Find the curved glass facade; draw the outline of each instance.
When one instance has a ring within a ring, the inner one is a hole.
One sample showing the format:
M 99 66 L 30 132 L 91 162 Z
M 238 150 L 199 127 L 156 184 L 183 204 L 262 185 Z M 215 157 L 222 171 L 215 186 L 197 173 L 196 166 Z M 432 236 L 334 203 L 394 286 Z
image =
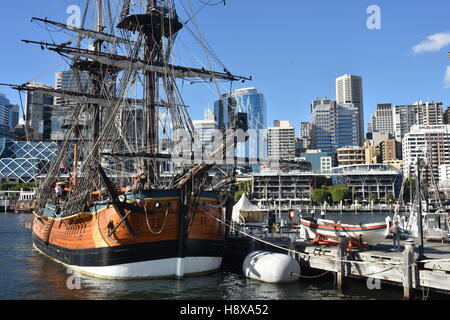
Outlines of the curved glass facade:
M 225 130 L 229 127 L 228 122 L 230 118 L 229 114 L 233 111 L 235 115 L 241 114 L 245 114 L 247 123 L 248 133 L 252 132 L 250 139 L 246 142 L 238 143 L 236 150 L 236 157 L 267 158 L 267 118 L 266 103 L 263 94 L 259 93 L 256 88 L 246 88 L 233 91 L 231 94 L 225 94 L 220 97 L 222 98 L 214 103 L 214 116 L 220 130 Z M 257 170 L 260 168 L 253 166 L 253 169 Z
M 0 176 L 7 177 L 16 177 L 25 182 L 33 181 L 38 176 L 47 173 L 50 166 L 50 163 L 56 159 L 57 147 L 57 142 L 39 141 L 14 141 L 6 139 L 0 139 Z

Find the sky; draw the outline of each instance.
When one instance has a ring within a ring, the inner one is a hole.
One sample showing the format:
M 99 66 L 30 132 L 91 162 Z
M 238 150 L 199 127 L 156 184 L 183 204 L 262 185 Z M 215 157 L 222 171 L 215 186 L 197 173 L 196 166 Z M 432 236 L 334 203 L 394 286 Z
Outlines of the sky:
M 193 31 L 199 26 L 201 34 L 223 63 L 232 73 L 245 76 L 252 76 L 253 80 L 245 83 L 233 83 L 231 88 L 256 87 L 265 97 L 267 104 L 267 127 L 272 126 L 274 120 L 290 120 L 297 129 L 301 122 L 310 120 L 310 102 L 319 97 L 335 98 L 335 78 L 344 74 L 360 75 L 363 80 L 364 114 L 366 124 L 378 103 L 411 104 L 420 99 L 424 101 L 442 101 L 445 107 L 450 105 L 450 62 L 446 54 L 450 49 L 450 2 L 446 0 L 307 0 L 226 0 L 224 5 L 218 0 L 190 0 L 194 12 L 208 2 L 188 23 Z M 20 84 L 29 81 L 36 81 L 54 85 L 54 72 L 67 70 L 67 66 L 59 56 L 49 51 L 41 51 L 40 47 L 21 43 L 21 39 L 52 42 L 52 38 L 64 41 L 65 37 L 49 32 L 29 19 L 34 16 L 65 22 L 70 15 L 66 11 L 70 5 L 84 6 L 87 1 L 77 0 L 3 1 L 0 13 L 0 27 L 2 38 L 0 54 L 0 83 Z M 212 107 L 218 93 L 230 91 L 230 85 L 226 84 L 222 87 L 183 83 L 180 87 L 192 119 L 202 119 L 205 108 Z M 178 34 L 179 44 L 175 49 L 176 59 L 180 64 L 198 67 L 209 67 L 210 60 L 206 59 L 200 46 L 185 28 Z M 12 103 L 21 104 L 17 91 L 0 87 L 0 92 L 5 93 Z M 180 0 L 175 0 L 180 17 L 185 21 L 188 16 L 180 4 Z M 220 65 L 212 63 L 212 67 L 220 72 Z M 378 11 L 368 10 L 375 5 Z M 111 0 L 115 8 L 118 0 Z M 182 0 L 187 8 L 189 0 Z

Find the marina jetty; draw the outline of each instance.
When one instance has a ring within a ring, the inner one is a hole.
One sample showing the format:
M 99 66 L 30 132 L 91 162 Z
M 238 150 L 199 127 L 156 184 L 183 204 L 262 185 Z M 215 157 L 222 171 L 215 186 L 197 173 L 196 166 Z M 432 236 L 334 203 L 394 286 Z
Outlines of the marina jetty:
M 388 204 L 372 204 L 368 203 L 362 204 L 353 204 L 346 205 L 330 205 L 326 204 L 316 205 L 311 204 L 289 205 L 272 205 L 260 206 L 270 212 L 279 212 L 277 211 L 287 212 L 291 210 L 295 210 L 300 213 L 320 212 L 322 211 L 326 213 L 361 213 L 368 212 L 366 213 L 377 212 L 385 212 L 394 213 L 395 211 L 400 212 L 409 212 L 410 208 L 406 205 Z
M 296 259 L 301 267 L 300 278 L 314 278 L 318 281 L 331 278 L 324 276 L 331 273 L 338 289 L 345 290 L 349 289 L 348 279 L 359 279 L 365 281 L 368 285 L 368 289 L 381 289 L 387 286 L 403 286 L 403 298 L 410 300 L 421 297 L 425 294 L 434 293 L 450 295 L 450 244 L 446 242 L 426 242 L 424 248 L 424 257 L 419 258 L 417 244 L 412 240 L 401 240 L 401 251 L 393 251 L 392 240 L 387 239 L 378 245 L 371 247 L 358 247 L 348 248 L 343 235 L 340 240 L 339 245 L 319 245 L 299 238 L 300 229 L 294 229 L 284 228 L 268 230 L 258 233 L 252 226 L 247 228 L 235 229 L 233 234 L 226 239 L 226 249 L 224 257 L 224 264 L 229 267 L 239 268 L 247 254 L 255 250 L 262 250 L 287 254 Z

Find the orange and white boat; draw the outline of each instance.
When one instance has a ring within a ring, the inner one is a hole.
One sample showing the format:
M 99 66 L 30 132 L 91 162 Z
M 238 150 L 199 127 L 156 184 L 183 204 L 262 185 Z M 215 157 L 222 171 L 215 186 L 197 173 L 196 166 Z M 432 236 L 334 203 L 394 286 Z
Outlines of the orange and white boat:
M 354 225 L 350 224 L 336 223 L 334 220 L 307 218 L 301 218 L 301 225 L 305 228 L 305 233 L 308 239 L 315 239 L 319 236 L 330 240 L 337 241 L 342 234 L 349 240 L 356 240 L 354 241 L 365 243 L 372 246 L 379 244 L 386 238 L 389 233 L 389 223 L 387 222 L 374 223 Z
M 219 200 L 218 196 L 211 192 L 204 192 L 197 198 L 188 198 L 188 205 L 183 205 L 181 191 L 175 190 L 157 192 L 146 191 L 138 194 L 125 194 L 124 217 L 119 213 L 112 203 L 93 203 L 86 211 L 68 216 L 59 216 L 58 211 L 61 207 L 48 203 L 42 215 L 35 214 L 33 225 L 33 244 L 40 252 L 77 271 L 96 277 L 117 279 L 182 277 L 215 271 L 220 268 L 224 243 L 224 231 L 222 209 L 217 207 Z

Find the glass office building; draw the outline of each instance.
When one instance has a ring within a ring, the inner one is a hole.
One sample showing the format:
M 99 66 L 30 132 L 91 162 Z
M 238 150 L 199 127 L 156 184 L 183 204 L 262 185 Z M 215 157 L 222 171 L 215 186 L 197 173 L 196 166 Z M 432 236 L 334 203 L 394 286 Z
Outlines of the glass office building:
M 336 104 L 335 121 L 335 135 L 336 149 L 341 147 L 348 146 L 361 146 L 363 141 L 361 141 L 361 133 L 363 128 L 360 126 L 359 113 L 360 115 L 359 109 L 355 104 L 349 103 L 344 104 Z
M 23 182 L 29 182 L 34 180 L 38 176 L 47 173 L 50 167 L 51 162 L 56 160 L 57 146 L 57 142 L 41 141 L 14 141 L 7 139 L 0 139 L 0 176 L 5 177 L 17 177 Z
M 325 98 L 321 98 L 312 102 L 311 107 L 311 119 L 310 142 L 310 148 L 312 149 L 319 150 L 326 153 L 336 153 L 335 119 L 336 102 Z
M 7 99 L 5 94 L 0 93 L 0 138 L 9 138 L 14 139 L 15 135 L 10 132 L 10 128 L 14 127 L 18 124 L 19 118 L 19 105 L 10 104 L 9 98 Z
M 52 124 L 51 120 L 52 112 L 52 106 L 54 102 L 53 96 L 47 94 L 43 91 L 34 90 L 27 92 L 26 101 L 26 123 L 28 127 L 28 134 L 30 139 L 35 140 L 50 140 L 51 136 L 51 128 Z M 40 87 L 44 89 L 53 89 L 51 87 L 41 83 L 32 82 L 31 85 L 35 87 Z
M 214 103 L 214 114 L 217 125 L 220 130 L 226 130 L 229 126 L 230 119 L 237 118 L 241 124 L 244 123 L 244 127 L 255 134 L 249 141 L 238 143 L 236 151 L 236 157 L 267 158 L 267 124 L 266 103 L 263 94 L 259 93 L 256 88 L 246 88 L 233 91 L 231 94 L 225 94 L 220 97 L 222 98 Z M 254 165 L 253 170 L 259 170 Z M 229 116 L 234 114 L 234 118 Z
M 358 145 L 362 146 L 364 139 L 364 116 L 362 84 L 362 78 L 358 76 L 346 74 L 336 79 L 336 100 L 337 104 L 345 105 L 346 104 L 352 104 L 357 111 L 358 116 L 359 138 L 358 136 L 359 143 Z
M 359 108 L 352 103 L 348 103 L 338 104 L 334 101 L 323 98 L 312 102 L 311 107 L 311 149 L 320 150 L 323 152 L 335 155 L 338 148 L 345 146 L 358 146 L 362 143 L 360 139 L 362 129 L 360 125 L 359 116 Z

